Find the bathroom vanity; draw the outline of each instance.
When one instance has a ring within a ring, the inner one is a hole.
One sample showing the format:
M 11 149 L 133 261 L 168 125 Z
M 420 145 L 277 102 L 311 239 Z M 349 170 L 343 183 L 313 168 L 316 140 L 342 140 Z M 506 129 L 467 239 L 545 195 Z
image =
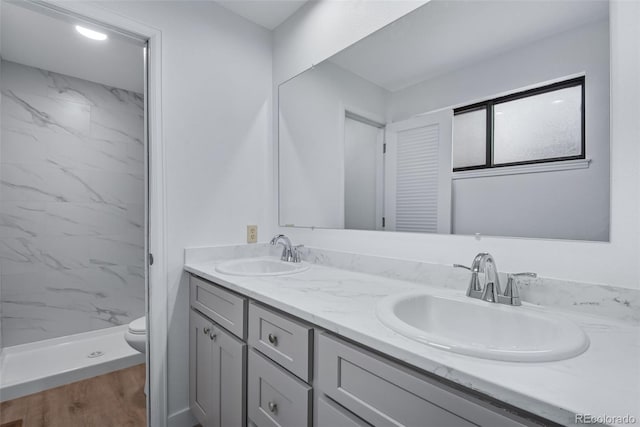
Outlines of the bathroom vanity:
M 369 349 L 247 297 L 230 291 L 217 284 L 192 275 L 190 279 L 191 304 L 190 333 L 190 407 L 203 426 L 243 426 L 248 418 L 249 425 L 282 427 L 397 425 L 416 426 L 421 425 L 444 426 L 464 426 L 481 425 L 494 426 L 549 425 L 541 420 L 536 423 L 488 398 L 452 385 L 400 364 Z M 228 332 L 220 324 L 230 327 Z
M 380 301 L 397 294 L 419 291 L 443 298 L 464 297 L 464 291 L 400 280 L 304 262 L 302 272 L 277 275 L 270 266 L 270 276 L 246 271 L 241 275 L 219 273 L 231 262 L 278 262 L 278 257 L 267 258 L 269 247 L 222 251 L 221 247 L 209 253 L 187 250 L 186 270 L 190 273 L 191 314 L 190 333 L 190 402 L 193 413 L 204 426 L 386 426 L 463 426 L 572 425 L 577 414 L 631 414 L 638 417 L 634 403 L 640 394 L 630 377 L 638 374 L 638 365 L 625 356 L 617 365 L 600 363 L 614 354 L 638 354 L 637 326 L 603 318 L 590 318 L 549 309 L 549 317 L 560 316 L 580 325 L 591 341 L 590 348 L 573 358 L 551 362 L 508 362 L 457 354 L 410 339 L 385 326 L 376 314 Z M 481 324 L 477 318 L 462 319 L 470 327 Z

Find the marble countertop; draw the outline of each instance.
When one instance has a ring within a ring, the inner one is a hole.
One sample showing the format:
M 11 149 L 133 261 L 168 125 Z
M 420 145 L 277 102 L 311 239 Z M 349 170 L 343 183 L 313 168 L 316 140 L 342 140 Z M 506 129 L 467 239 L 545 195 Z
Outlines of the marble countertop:
M 231 276 L 219 273 L 214 268 L 221 260 L 211 259 L 186 261 L 185 270 L 261 302 L 267 304 L 416 367 L 564 425 L 578 425 L 575 421 L 576 414 L 588 414 L 594 417 L 632 416 L 640 424 L 640 327 L 613 319 L 548 308 L 551 313 L 569 318 L 582 327 L 589 337 L 590 346 L 585 353 L 565 361 L 536 363 L 501 362 L 461 355 L 430 347 L 402 336 L 383 325 L 376 316 L 376 303 L 386 296 L 403 292 L 420 290 L 439 295 L 461 295 L 461 291 L 312 264 L 307 271 L 291 275 L 260 277 Z M 629 425 L 613 421 L 610 425 Z M 469 319 L 469 327 L 473 327 L 473 319 Z

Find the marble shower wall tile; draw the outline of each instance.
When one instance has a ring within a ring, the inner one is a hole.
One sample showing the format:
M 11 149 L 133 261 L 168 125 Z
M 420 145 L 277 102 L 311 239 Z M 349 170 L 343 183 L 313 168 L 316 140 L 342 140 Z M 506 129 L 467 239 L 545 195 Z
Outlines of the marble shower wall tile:
M 2 60 L 1 69 L 2 76 L 0 80 L 0 90 L 11 90 L 43 96 L 47 96 L 48 91 L 47 76 L 48 72 L 34 67 L 29 67 L 13 62 Z
M 144 164 L 143 128 L 144 100 L 142 95 L 2 60 L 0 86 L 2 92 L 0 162 L 0 295 L 1 329 L 3 345 L 8 346 L 126 323 L 144 314 Z
M 120 278 L 100 269 L 81 269 L 49 273 L 30 272 L 18 275 L 3 275 L 3 299 L 2 303 L 4 338 L 9 345 L 13 345 L 63 335 L 118 325 L 129 321 L 130 317 L 139 315 L 140 306 L 144 304 L 144 295 L 131 288 L 130 283 L 141 278 L 125 270 L 117 271 Z
M 21 92 L 48 97 L 52 99 L 75 102 L 98 107 L 141 114 L 144 109 L 144 98 L 141 94 L 115 88 L 76 78 L 7 61 L 2 61 L 2 79 L 0 86 L 2 90 L 9 89 Z
M 45 212 L 46 203 L 37 201 L 5 201 L 0 198 L 0 239 L 10 237 L 36 237 L 44 231 L 43 217 Z
M 95 107 L 91 109 L 91 129 L 90 133 L 93 138 L 103 141 L 127 143 L 136 143 L 142 146 L 143 144 L 144 129 L 138 125 L 143 119 L 143 113 L 136 114 L 126 111 L 120 111 Z
M 3 89 L 2 111 L 3 117 L 2 124 L 3 128 L 16 132 L 22 132 L 26 134 L 35 136 L 34 132 L 42 130 L 65 135 L 69 134 L 78 136 L 89 135 L 90 127 L 90 106 L 83 104 L 63 101 L 24 92 L 19 92 L 8 89 Z

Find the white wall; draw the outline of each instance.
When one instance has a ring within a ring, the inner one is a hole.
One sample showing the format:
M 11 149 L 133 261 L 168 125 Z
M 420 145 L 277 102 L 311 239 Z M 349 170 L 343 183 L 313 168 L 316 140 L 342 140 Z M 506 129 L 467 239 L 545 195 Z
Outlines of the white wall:
M 327 61 L 279 87 L 280 110 L 279 123 L 280 144 L 279 148 L 280 170 L 280 210 L 279 223 L 332 228 L 344 228 L 345 212 L 344 198 L 345 184 L 345 170 L 344 120 L 345 109 L 383 122 L 389 93 L 385 90 Z
M 640 113 L 640 91 L 637 76 L 640 72 L 640 52 L 637 41 L 640 36 L 640 7 L 639 3 L 617 0 L 612 3 L 610 20 L 611 24 L 611 237 L 610 243 L 602 243 L 509 238 L 483 238 L 479 241 L 467 236 L 429 235 L 342 230 L 317 230 L 280 228 L 298 243 L 327 248 L 447 264 L 459 262 L 468 264 L 479 251 L 489 251 L 495 256 L 501 269 L 505 271 L 537 271 L 541 276 L 634 288 L 640 288 L 639 244 L 640 228 L 640 204 L 638 163 L 640 159 L 640 148 L 637 143 L 640 133 L 637 117 Z M 274 71 L 275 85 L 285 81 L 312 64 L 319 62 L 408 11 L 407 5 L 388 2 L 351 2 L 359 6 L 359 14 L 342 14 L 338 4 L 327 5 L 322 2 L 315 7 L 305 7 L 274 32 Z M 393 16 L 380 12 L 381 3 L 390 8 L 397 7 Z M 328 37 L 323 28 L 340 28 Z M 278 207 L 274 197 L 274 211 Z
M 587 169 L 453 180 L 453 231 L 457 234 L 475 234 L 502 236 L 537 237 L 607 241 L 609 235 L 609 23 L 602 20 L 544 39 L 393 93 L 391 97 L 389 114 L 395 122 L 418 114 L 452 106 L 468 104 L 500 95 L 507 92 L 586 72 L 586 156 L 593 161 Z
M 270 177 L 272 117 L 271 35 L 268 31 L 243 19 L 212 2 L 188 1 L 165 2 L 161 1 L 103 2 L 100 6 L 162 31 L 162 99 L 163 134 L 165 145 L 166 171 L 169 310 L 168 365 L 169 415 L 188 408 L 188 317 L 189 309 L 187 276 L 183 271 L 183 255 L 185 247 L 245 242 L 247 224 L 258 224 L 260 241 L 268 237 L 275 219 L 265 207 L 271 205 Z

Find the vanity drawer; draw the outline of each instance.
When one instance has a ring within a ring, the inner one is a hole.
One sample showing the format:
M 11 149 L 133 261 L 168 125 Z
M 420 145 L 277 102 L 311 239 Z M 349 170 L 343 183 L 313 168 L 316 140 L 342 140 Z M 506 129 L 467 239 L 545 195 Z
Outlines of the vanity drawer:
M 312 343 L 313 328 L 300 322 L 251 302 L 249 306 L 249 332 L 248 342 L 255 348 L 285 368 L 305 381 L 309 382 L 311 373 Z
M 462 427 L 479 425 L 496 427 L 525 425 L 506 415 L 506 411 L 499 413 L 486 407 L 487 403 L 469 396 L 425 376 L 353 345 L 323 333 L 318 337 L 318 388 L 338 403 L 369 423 L 378 427 L 387 426 Z
M 325 396 L 321 396 L 316 402 L 317 419 L 314 427 L 371 427 L 371 425 L 359 418 Z
M 191 274 L 190 279 L 190 305 L 205 315 L 215 322 L 243 340 L 246 339 L 246 330 L 245 323 L 247 299 L 224 289 L 219 286 Z
M 311 387 L 285 371 L 252 349 L 249 354 L 248 381 L 248 416 L 257 427 L 309 427 L 311 423 Z

